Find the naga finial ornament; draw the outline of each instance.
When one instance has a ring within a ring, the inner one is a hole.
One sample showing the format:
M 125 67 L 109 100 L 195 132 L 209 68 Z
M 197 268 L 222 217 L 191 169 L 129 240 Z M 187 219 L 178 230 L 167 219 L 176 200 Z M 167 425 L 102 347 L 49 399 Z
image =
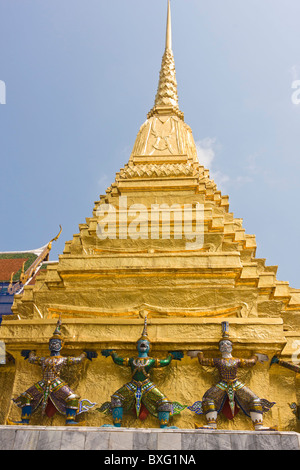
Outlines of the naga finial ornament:
M 48 249 L 50 249 L 51 251 L 53 241 L 57 241 L 59 238 L 62 232 L 62 227 L 63 226 L 59 225 L 60 229 L 58 234 L 53 238 L 52 238 L 48 244 Z

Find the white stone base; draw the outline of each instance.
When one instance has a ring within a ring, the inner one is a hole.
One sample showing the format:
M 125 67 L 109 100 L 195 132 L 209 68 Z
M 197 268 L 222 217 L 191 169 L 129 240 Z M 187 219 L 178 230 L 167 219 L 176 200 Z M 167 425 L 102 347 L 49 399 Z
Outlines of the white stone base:
M 108 451 L 112 450 L 125 451 L 135 451 L 139 450 L 148 451 L 186 451 L 209 450 L 300 450 L 300 434 L 293 432 L 265 431 L 242 431 L 174 429 L 148 429 L 126 428 L 72 427 L 14 426 L 0 426 L 0 450 L 99 450 Z

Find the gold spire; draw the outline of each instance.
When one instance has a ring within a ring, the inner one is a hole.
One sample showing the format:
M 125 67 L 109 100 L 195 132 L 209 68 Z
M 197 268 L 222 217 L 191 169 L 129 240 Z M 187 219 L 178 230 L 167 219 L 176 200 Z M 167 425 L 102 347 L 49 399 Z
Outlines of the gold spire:
M 171 16 L 171 11 L 170 0 L 168 0 L 167 20 L 166 29 L 166 41 L 164 54 L 162 60 L 158 87 L 154 106 L 148 115 L 148 118 L 155 114 L 175 114 L 183 120 L 183 113 L 179 110 L 178 101 L 177 86 L 175 64 L 172 48 Z
M 166 37 L 166 44 L 165 48 L 171 50 L 172 50 L 172 38 L 171 19 L 171 13 L 170 0 L 168 0 L 168 9 L 167 18 Z

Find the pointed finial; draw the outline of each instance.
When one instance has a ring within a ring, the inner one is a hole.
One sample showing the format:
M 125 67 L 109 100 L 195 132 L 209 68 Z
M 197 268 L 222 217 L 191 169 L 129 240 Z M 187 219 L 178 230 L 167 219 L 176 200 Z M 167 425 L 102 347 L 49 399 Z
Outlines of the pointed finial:
M 57 322 L 55 329 L 51 338 L 49 339 L 60 339 L 62 342 L 63 344 L 63 339 L 61 329 L 62 320 L 61 319 L 61 314 L 60 314 L 58 319 Z
M 14 284 L 13 283 L 13 280 L 14 272 L 12 272 L 10 280 L 10 285 Z
M 142 334 L 138 341 L 142 340 L 146 340 L 149 341 L 148 337 L 147 326 L 147 315 L 145 315 L 144 320 L 144 322 Z
M 229 338 L 229 323 L 228 321 L 224 321 L 221 323 L 222 329 L 222 336 L 224 339 Z
M 10 283 L 7 289 L 8 294 L 13 295 L 14 293 L 13 278 L 13 277 L 15 273 L 13 272 L 12 272 L 10 280 Z
M 171 11 L 170 0 L 168 0 L 168 5 L 167 18 L 166 37 L 166 44 L 165 48 L 171 50 L 172 50 L 172 37 L 171 18 Z
M 28 279 L 28 275 L 25 274 L 25 265 L 26 261 L 25 260 L 22 266 L 20 277 L 20 282 L 21 280 L 22 284 L 25 284 Z

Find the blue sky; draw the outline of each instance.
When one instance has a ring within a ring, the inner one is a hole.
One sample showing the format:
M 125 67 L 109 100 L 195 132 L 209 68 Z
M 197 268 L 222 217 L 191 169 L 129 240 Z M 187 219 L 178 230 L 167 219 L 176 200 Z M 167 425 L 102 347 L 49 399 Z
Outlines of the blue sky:
M 33 249 L 45 244 L 63 227 L 62 237 L 53 247 L 51 254 L 52 261 L 63 251 L 64 243 L 78 232 L 78 225 L 92 214 L 94 203 L 114 179 L 116 172 L 127 163 L 138 131 L 154 101 L 165 38 L 166 0 L 0 0 L 0 80 L 6 84 L 6 104 L 0 104 L 0 128 L 1 150 L 0 175 L 0 252 Z M 237 217 L 243 218 L 246 232 L 257 236 L 257 257 L 266 258 L 266 265 L 278 265 L 278 280 L 290 281 L 290 286 L 300 288 L 299 198 L 300 160 L 300 104 L 292 102 L 292 84 L 300 79 L 299 30 L 300 0 L 172 0 L 173 50 L 175 57 L 180 108 L 185 114 L 185 120 L 191 127 L 198 147 L 200 162 L 207 166 L 221 191 L 229 196 L 230 210 Z

